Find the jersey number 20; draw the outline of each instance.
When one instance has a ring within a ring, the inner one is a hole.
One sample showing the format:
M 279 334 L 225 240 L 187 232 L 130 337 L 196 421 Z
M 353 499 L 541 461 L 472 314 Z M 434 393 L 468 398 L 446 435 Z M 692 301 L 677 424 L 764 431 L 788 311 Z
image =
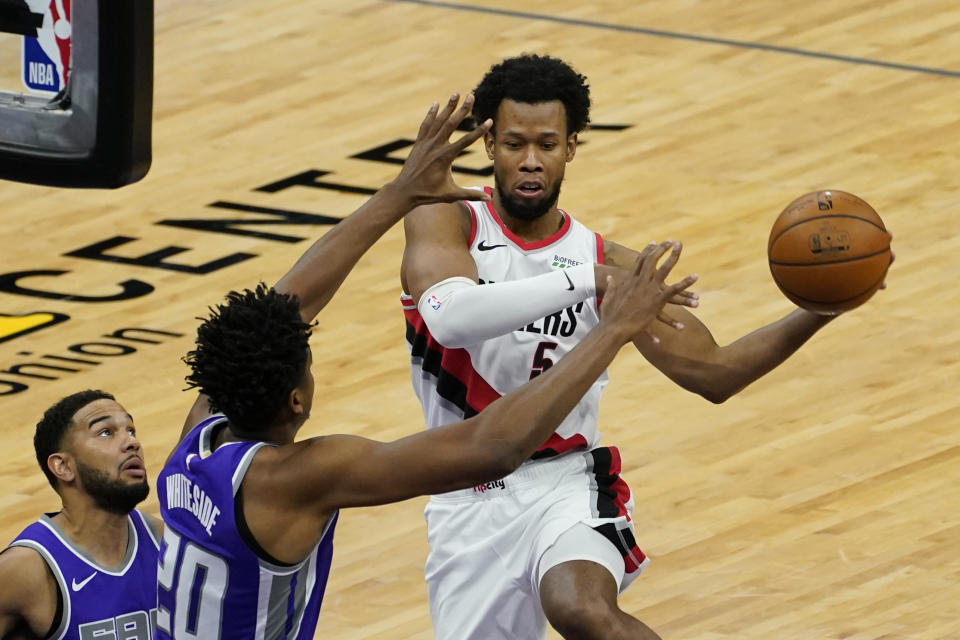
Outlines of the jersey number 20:
M 190 542 L 186 544 L 179 562 L 178 557 L 182 538 L 167 525 L 163 537 L 165 547 L 158 566 L 158 587 L 172 596 L 174 606 L 172 611 L 163 605 L 163 601 L 170 602 L 170 598 L 160 598 L 157 615 L 157 628 L 168 636 L 180 640 L 217 640 L 221 637 L 223 600 L 228 585 L 229 569 L 224 559 Z

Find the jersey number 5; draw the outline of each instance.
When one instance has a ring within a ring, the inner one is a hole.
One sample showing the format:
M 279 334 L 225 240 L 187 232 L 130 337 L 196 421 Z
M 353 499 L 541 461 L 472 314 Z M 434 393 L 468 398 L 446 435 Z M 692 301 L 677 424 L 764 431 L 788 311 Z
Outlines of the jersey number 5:
M 556 349 L 558 345 L 553 342 L 540 342 L 537 347 L 533 360 L 530 376 L 531 380 L 551 367 L 555 363 L 550 358 L 546 356 L 546 351 Z

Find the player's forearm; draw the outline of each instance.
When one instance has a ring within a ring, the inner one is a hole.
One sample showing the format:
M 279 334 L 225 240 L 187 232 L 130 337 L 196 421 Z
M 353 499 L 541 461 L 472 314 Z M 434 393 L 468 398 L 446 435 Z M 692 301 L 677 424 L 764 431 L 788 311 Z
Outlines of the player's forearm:
M 538 319 L 593 297 L 596 293 L 594 265 L 582 265 L 562 271 L 557 271 L 519 280 L 479 285 L 467 278 L 449 278 L 427 289 L 419 298 L 418 309 L 433 337 L 442 345 L 449 348 L 460 348 L 503 335 Z
M 546 371 L 521 387 L 491 404 L 479 415 L 474 418 L 471 432 L 475 447 L 486 451 L 487 455 L 479 458 L 481 466 L 495 465 L 494 470 L 503 475 L 512 471 L 531 455 L 545 442 L 563 420 L 575 407 L 590 387 L 610 364 L 621 347 L 630 338 L 614 327 L 601 324 L 590 333 L 569 353 Z
M 388 230 L 413 208 L 415 203 L 409 193 L 395 183 L 388 183 L 363 205 L 315 242 L 274 286 L 279 291 L 296 295 L 300 298 L 302 318 L 309 323 L 329 301 L 363 254 Z
M 780 320 L 756 330 L 720 349 L 719 368 L 709 368 L 710 374 L 702 381 L 707 385 L 705 397 L 715 402 L 721 402 L 734 395 L 784 362 L 815 334 L 821 328 L 831 321 L 833 317 L 815 314 L 798 308 Z

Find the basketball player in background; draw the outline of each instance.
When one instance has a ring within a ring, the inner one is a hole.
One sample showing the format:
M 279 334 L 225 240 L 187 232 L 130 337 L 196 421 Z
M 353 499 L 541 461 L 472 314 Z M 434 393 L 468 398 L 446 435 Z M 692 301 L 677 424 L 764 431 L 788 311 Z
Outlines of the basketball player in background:
M 185 359 L 191 368 L 187 381 L 202 393 L 185 422 L 183 435 L 158 478 L 158 493 L 166 531 L 158 577 L 157 637 L 161 639 L 312 639 L 331 562 L 333 531 L 341 508 L 381 504 L 439 491 L 478 486 L 512 471 L 562 420 L 622 346 L 654 320 L 667 300 L 682 298 L 693 277 L 669 287 L 663 281 L 679 257 L 673 252 L 657 267 L 668 246 L 648 246 L 627 278 L 608 290 L 604 321 L 554 370 L 489 407 L 484 414 L 462 423 L 386 443 L 343 434 L 293 441 L 310 414 L 314 389 L 309 341 L 313 318 L 328 302 L 359 258 L 383 233 L 419 203 L 488 198 L 485 193 L 456 186 L 449 168 L 457 155 L 485 132 L 489 122 L 449 144 L 449 137 L 471 109 L 472 95 L 459 108 L 456 94 L 439 114 L 437 104 L 430 109 L 400 175 L 313 245 L 275 286 L 230 293 L 199 328 L 196 347 Z
M 134 508 L 150 493 L 142 453 L 131 416 L 109 393 L 89 390 L 67 396 L 48 409 L 37 426 L 34 442 L 38 463 L 64 504 L 59 512 L 44 514 L 39 521 L 26 528 L 0 556 L 0 639 L 51 638 L 77 640 L 100 638 L 153 639 L 152 618 L 156 605 L 156 574 L 162 523 Z
M 401 278 L 414 385 L 430 430 L 485 411 L 489 403 L 564 360 L 601 319 L 599 299 L 604 295 L 605 274 L 619 279 L 638 254 L 589 230 L 557 206 L 566 163 L 574 160 L 579 132 L 589 124 L 589 92 L 586 79 L 562 61 L 548 56 L 524 55 L 493 65 L 475 91 L 474 117 L 494 122 L 483 143 L 494 166 L 495 183 L 488 202 L 439 203 L 421 207 L 404 218 L 406 241 Z M 478 493 L 468 490 L 433 496 L 425 511 L 431 549 L 425 569 L 434 628 L 438 640 L 504 640 L 542 638 L 548 621 L 564 638 L 658 638 L 650 628 L 618 608 L 617 598 L 649 561 L 635 543 L 631 492 L 620 476 L 620 453 L 615 447 L 599 447 L 598 403 L 607 378 L 604 373 L 555 432 L 519 470 L 498 481 L 499 490 Z M 653 340 L 640 336 L 634 343 L 647 360 L 677 384 L 715 403 L 721 403 L 784 361 L 832 318 L 800 309 L 721 348 L 706 327 L 681 305 L 669 304 Z

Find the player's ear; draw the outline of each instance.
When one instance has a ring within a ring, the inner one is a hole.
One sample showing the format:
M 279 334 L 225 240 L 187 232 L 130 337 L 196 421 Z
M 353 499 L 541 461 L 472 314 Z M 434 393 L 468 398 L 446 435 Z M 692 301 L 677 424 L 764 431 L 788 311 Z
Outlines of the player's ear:
M 63 452 L 56 452 L 47 457 L 47 466 L 54 476 L 66 483 L 71 482 L 77 477 L 76 470 L 75 461 L 70 454 Z
M 578 134 L 574 133 L 567 137 L 566 152 L 566 161 L 568 162 L 572 161 L 575 155 L 577 146 L 578 138 Z
M 294 416 L 300 416 L 306 411 L 306 406 L 302 390 L 298 387 L 291 391 L 288 397 L 288 407 Z
M 491 162 L 494 158 L 494 146 L 495 136 L 492 130 L 484 134 L 484 143 L 488 158 Z

